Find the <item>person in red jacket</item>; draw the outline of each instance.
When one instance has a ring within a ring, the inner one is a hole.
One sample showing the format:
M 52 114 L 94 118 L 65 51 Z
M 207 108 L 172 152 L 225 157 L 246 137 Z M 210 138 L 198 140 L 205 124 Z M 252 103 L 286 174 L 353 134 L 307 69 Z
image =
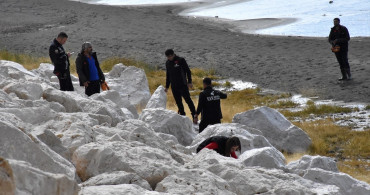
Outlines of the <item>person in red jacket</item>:
M 227 138 L 229 137 L 221 136 L 215 136 L 206 139 L 199 145 L 197 149 L 197 153 L 204 148 L 210 149 L 214 150 L 220 154 L 227 157 L 232 157 L 236 159 L 238 158 L 235 153 L 235 151 L 241 151 L 241 146 L 239 138 L 235 137 Z

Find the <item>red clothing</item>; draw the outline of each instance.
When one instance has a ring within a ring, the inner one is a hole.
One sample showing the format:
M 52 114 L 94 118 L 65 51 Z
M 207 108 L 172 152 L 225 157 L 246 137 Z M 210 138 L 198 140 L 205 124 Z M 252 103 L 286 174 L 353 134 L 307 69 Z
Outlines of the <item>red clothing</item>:
M 218 144 L 215 142 L 211 142 L 211 143 L 204 147 L 205 148 L 214 150 L 212 149 L 218 149 Z M 236 159 L 238 159 L 238 158 L 235 153 L 236 152 L 231 152 L 230 154 L 232 155 L 230 156 Z

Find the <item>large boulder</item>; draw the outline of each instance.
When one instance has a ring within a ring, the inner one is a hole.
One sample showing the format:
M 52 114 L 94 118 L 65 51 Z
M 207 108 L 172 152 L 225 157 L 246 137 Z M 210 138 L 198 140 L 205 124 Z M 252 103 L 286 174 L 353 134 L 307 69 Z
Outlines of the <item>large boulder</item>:
M 286 170 L 285 169 L 286 160 L 283 154 L 275 148 L 273 147 L 265 147 L 263 148 L 258 148 L 249 150 L 243 153 L 239 158 L 246 166 L 258 166 L 271 169 L 273 168 Z
M 175 170 L 180 164 L 173 160 L 170 154 L 160 149 L 150 147 L 138 142 L 114 141 L 113 142 L 97 143 L 91 143 L 81 146 L 74 152 L 72 160 L 77 170 L 79 176 L 84 181 L 92 177 L 106 172 L 119 171 L 133 172 L 135 173 L 147 181 L 153 187 L 164 178 Z
M 50 81 L 52 76 L 55 76 L 53 72 L 54 68 L 54 65 L 46 63 L 41 63 L 39 67 L 38 68 L 31 71 L 33 73 L 39 76 L 40 77 L 41 77 L 48 80 L 49 81 Z
M 153 94 L 148 102 L 146 106 L 146 109 L 153 108 L 161 108 L 166 109 L 167 97 L 167 95 L 163 86 L 161 85 L 160 85 Z
M 255 129 L 240 124 L 234 123 L 227 123 L 223 124 L 218 124 L 209 126 L 199 134 L 195 137 L 190 147 L 190 148 L 194 153 L 197 147 L 206 139 L 213 136 L 219 136 L 234 137 L 232 136 L 238 137 L 241 143 L 241 153 L 254 148 L 272 147 L 272 145 L 268 142 L 266 138 L 258 134 L 262 134 L 261 132 Z
M 186 146 L 191 144 L 196 134 L 192 128 L 192 122 L 188 117 L 179 115 L 176 112 L 163 109 L 157 108 L 155 109 L 145 109 L 140 116 L 139 119 L 149 124 L 154 130 L 154 131 L 174 135 L 178 139 L 179 143 Z
M 42 124 L 56 117 L 56 113 L 48 107 L 46 106 L 41 106 L 43 107 L 17 108 L 0 108 L 0 112 L 3 113 L 9 113 L 13 114 L 19 118 L 24 122 L 25 122 L 36 125 L 38 124 Z
M 36 76 L 35 74 L 25 69 L 22 65 L 15 62 L 3 60 L 0 60 L 0 68 L 1 66 L 0 74 L 8 79 L 23 80 L 32 79 L 30 78 L 35 78 Z
M 11 83 L 4 87 L 3 90 L 8 93 L 15 93 L 20 99 L 24 99 L 37 100 L 41 98 L 43 93 L 43 89 L 41 85 L 36 83 L 30 82 L 14 82 L 16 83 Z
M 34 167 L 28 162 L 13 160 L 8 160 L 10 166 L 7 168 L 11 169 L 11 175 L 14 179 L 15 189 L 15 194 L 29 194 L 48 195 L 52 194 L 69 195 L 78 195 L 79 188 L 76 181 L 70 178 L 63 174 L 57 174 L 46 172 Z M 0 161 L 5 161 L 0 158 Z
M 166 195 L 168 193 L 160 193 L 152 191 L 149 191 L 137 185 L 133 184 L 121 184 L 119 185 L 107 185 L 91 186 L 83 187 L 79 193 L 79 195 Z
M 282 150 L 290 153 L 306 151 L 311 144 L 311 140 L 307 134 L 303 130 L 289 122 L 282 114 L 275 110 L 267 107 L 261 107 L 256 109 L 241 113 L 235 115 L 233 119 L 233 123 L 239 123 L 260 130 L 273 146 L 280 150 Z
M 354 194 L 359 195 L 369 195 L 370 193 L 370 185 L 367 183 L 357 180 L 353 178 L 347 174 L 343 173 L 329 171 L 318 168 L 312 168 L 314 169 L 309 169 L 305 171 L 303 178 L 316 182 L 329 185 L 334 185 L 339 187 L 340 189 L 341 194 L 346 194 L 350 195 Z
M 72 92 L 67 92 L 58 90 L 53 88 L 48 88 L 50 89 L 45 90 L 43 94 L 43 98 L 48 101 L 51 102 L 57 102 L 64 106 L 66 110 L 66 112 L 79 112 L 83 111 L 81 107 L 75 98 L 76 93 Z
M 316 156 L 304 155 L 302 158 L 296 161 L 290 162 L 287 166 L 287 167 L 291 173 L 294 173 L 299 175 L 302 176 L 307 169 L 318 168 L 329 171 L 334 172 L 338 172 L 337 163 L 336 165 L 335 159 L 328 157 L 320 156 Z
M 152 190 L 148 182 L 140 177 L 136 174 L 134 173 L 130 173 L 123 171 L 114 171 L 116 172 L 105 173 L 95 176 L 86 181 L 86 182 L 82 183 L 82 186 L 90 186 L 109 185 L 130 184 L 135 184 L 143 188 L 148 190 Z
M 68 161 L 53 151 L 35 137 L 30 134 L 26 133 L 9 123 L 0 120 L 0 156 L 7 158 L 24 161 L 31 163 L 33 167 L 38 168 L 42 170 L 47 172 L 65 174 L 70 178 L 75 179 L 75 167 Z
M 134 105 L 139 108 L 144 108 L 150 98 L 150 94 L 148 82 L 145 72 L 141 69 L 131 66 L 127 67 L 121 64 L 119 64 L 114 66 L 112 70 L 108 74 L 106 79 L 110 88 L 114 90 L 119 92 L 123 96 L 127 96 L 130 102 Z
M 67 148 L 63 146 L 61 141 L 54 133 L 47 129 L 45 130 L 40 129 L 32 131 L 32 135 L 36 137 L 44 143 L 51 149 L 55 152 L 57 153 L 68 160 L 70 160 L 71 156 L 71 152 Z

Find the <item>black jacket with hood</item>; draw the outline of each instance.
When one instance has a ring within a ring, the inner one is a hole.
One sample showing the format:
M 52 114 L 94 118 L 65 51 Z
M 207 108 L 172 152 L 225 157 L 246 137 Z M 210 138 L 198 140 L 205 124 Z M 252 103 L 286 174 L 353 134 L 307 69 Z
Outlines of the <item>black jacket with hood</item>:
M 199 101 L 196 114 L 202 114 L 201 119 L 201 120 L 210 121 L 215 121 L 221 119 L 222 119 L 222 114 L 221 110 L 220 99 L 226 99 L 228 95 L 217 90 L 215 90 L 211 87 L 210 86 L 205 88 L 203 92 L 200 93 L 199 97 Z
M 167 89 L 171 85 L 172 88 L 181 88 L 187 85 L 188 83 L 192 83 L 191 72 L 187 63 L 185 59 L 177 56 L 176 55 L 172 61 L 167 60 L 166 65 L 166 87 Z
M 69 68 L 70 64 L 68 56 L 65 51 L 62 45 L 61 45 L 55 38 L 49 48 L 49 55 L 52 62 L 54 66 L 54 69 L 53 73 L 57 75 L 57 76 L 62 75 L 67 72 L 69 72 Z
M 330 32 L 329 37 L 328 39 L 329 43 L 333 44 L 333 41 L 336 40 L 337 40 L 336 45 L 339 45 L 341 48 L 341 50 L 348 50 L 348 43 L 350 39 L 350 36 L 348 30 L 345 26 L 339 25 L 339 30 L 337 30 L 336 26 L 332 27 Z
M 213 142 L 216 142 L 218 145 L 218 149 L 215 149 L 216 152 L 222 155 L 225 155 L 226 143 L 229 138 L 224 136 L 214 136 L 209 138 L 208 138 L 201 143 L 197 148 L 197 153 L 209 144 Z

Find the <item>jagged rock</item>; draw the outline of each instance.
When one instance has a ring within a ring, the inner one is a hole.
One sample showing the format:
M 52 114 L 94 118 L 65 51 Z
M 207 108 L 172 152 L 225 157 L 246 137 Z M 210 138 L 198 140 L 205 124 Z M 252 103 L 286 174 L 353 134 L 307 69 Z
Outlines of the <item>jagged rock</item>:
M 72 164 L 50 149 L 44 144 L 35 137 L 30 134 L 26 133 L 15 127 L 11 124 L 0 120 L 0 156 L 7 158 L 12 158 L 12 159 L 25 161 L 31 163 L 33 167 L 41 169 L 41 170 L 53 173 L 57 173 L 66 174 L 70 178 L 75 179 L 75 169 Z
M 233 119 L 233 122 L 243 124 L 249 127 L 252 127 L 260 130 L 273 146 L 280 150 L 286 151 L 290 153 L 306 151 L 311 144 L 311 140 L 307 134 L 303 130 L 289 122 L 282 114 L 275 110 L 267 107 L 262 107 L 242 113 L 236 114 Z
M 167 152 L 156 148 L 150 147 L 138 142 L 130 142 L 120 141 L 118 142 L 90 143 L 82 146 L 77 149 L 73 155 L 72 161 L 76 168 L 78 174 L 83 181 L 85 181 L 91 177 L 107 172 L 118 171 L 134 172 L 135 173 L 147 181 L 153 187 L 169 174 L 173 172 L 179 164 L 175 161 L 172 158 Z
M 154 108 L 161 108 L 166 109 L 167 97 L 167 95 L 163 86 L 161 85 L 160 85 L 153 94 L 149 100 L 145 108 L 145 109 Z
M 41 63 L 39 67 L 40 68 L 35 69 L 30 72 L 32 72 L 40 77 L 41 77 L 50 81 L 52 76 L 55 76 L 53 72 L 54 68 L 54 65 L 46 63 Z
M 73 195 L 78 193 L 79 189 L 76 181 L 70 178 L 63 174 L 57 174 L 46 172 L 34 167 L 28 162 L 13 160 L 9 160 L 9 162 L 12 172 L 16 189 L 15 190 L 15 194 L 27 194 L 48 195 L 52 194 L 69 195 Z
M 0 112 L 3 113 L 9 113 L 13 114 L 19 118 L 23 121 L 32 124 L 41 124 L 46 122 L 56 117 L 56 113 L 46 106 L 41 106 L 43 107 L 37 107 L 25 108 L 19 109 L 21 108 L 0 108 Z
M 133 184 L 122 184 L 120 185 L 109 185 L 93 186 L 83 187 L 79 193 L 79 195 L 130 195 L 160 195 L 158 194 L 164 195 L 168 193 L 160 193 L 152 191 L 149 191 L 137 185 Z
M 199 134 L 195 137 L 190 147 L 193 152 L 196 152 L 196 148 L 206 139 L 213 136 L 219 136 L 234 137 L 232 136 L 238 137 L 241 143 L 241 153 L 254 148 L 271 147 L 272 145 L 268 142 L 266 138 L 261 135 L 252 134 L 255 133 L 263 134 L 255 129 L 247 127 L 247 126 L 235 123 L 229 124 L 218 124 L 209 126 Z
M 258 166 L 271 169 L 272 168 L 281 169 L 285 170 L 286 159 L 282 153 L 273 147 L 266 147 L 262 148 L 258 148 L 249 150 L 240 155 L 239 159 L 247 166 Z
M 87 182 L 82 183 L 82 186 L 90 186 L 109 185 L 130 184 L 135 184 L 143 188 L 148 190 L 152 190 L 148 182 L 137 175 L 133 173 L 129 173 L 124 171 L 114 171 L 116 172 L 105 173 L 95 176 L 86 181 Z
M 314 156 L 304 155 L 302 158 L 296 161 L 290 162 L 287 166 L 287 167 L 291 173 L 294 173 L 299 175 L 302 176 L 307 169 L 318 168 L 325 170 L 334 172 L 338 172 L 338 169 L 335 161 L 333 158 L 321 156 Z
M 14 102 L 12 98 L 7 93 L 1 89 L 0 90 L 0 108 L 19 108 L 21 106 L 18 102 Z
M 346 194 L 350 195 L 354 194 L 359 195 L 366 195 L 370 194 L 370 185 L 364 182 L 357 180 L 353 178 L 347 174 L 328 171 L 322 169 L 316 168 L 312 168 L 314 169 L 309 169 L 305 171 L 303 178 L 311 180 L 315 182 L 316 182 L 329 185 L 334 185 L 340 188 L 340 193 L 337 194 Z
M 4 91 L 8 93 L 15 93 L 20 99 L 24 99 L 37 100 L 41 98 L 43 93 L 43 89 L 41 85 L 36 83 L 28 82 L 21 82 L 23 83 L 17 82 L 19 83 L 13 83 L 9 84 L 3 88 Z
M 159 132 L 174 135 L 178 140 L 180 144 L 185 145 L 190 145 L 192 141 L 196 134 L 192 129 L 192 122 L 188 117 L 179 115 L 173 111 L 161 109 L 157 108 L 158 109 L 145 109 L 140 116 L 139 119 L 147 123 L 157 132 Z
M 70 160 L 72 154 L 71 153 L 67 148 L 63 146 L 61 141 L 54 133 L 49 130 L 34 130 L 36 131 L 32 131 L 32 135 L 36 137 L 44 143 L 51 149 L 55 152 L 57 153 L 68 160 Z
M 112 70 L 108 75 L 109 75 L 106 79 L 111 89 L 116 91 L 120 93 L 123 97 L 127 96 L 130 102 L 137 107 L 144 108 L 149 100 L 151 95 L 149 90 L 148 81 L 144 70 L 131 66 L 127 67 L 123 67 L 123 65 L 115 65 Z M 113 75 L 112 78 L 110 75 Z
M 32 77 L 36 77 L 37 76 L 33 73 L 27 70 L 21 65 L 12 61 L 0 60 L 0 65 L 1 69 L 0 74 L 5 77 L 17 80 L 21 80 L 21 79 L 25 80 Z
M 117 91 L 113 90 L 107 90 L 109 91 L 104 91 L 100 93 L 92 95 L 91 98 L 97 100 L 104 101 L 102 102 L 107 102 L 107 100 L 109 100 L 116 104 L 119 108 L 125 108 L 131 112 L 129 113 L 133 115 L 133 118 L 138 118 L 138 114 L 135 106 L 131 104 L 128 98 L 128 96 L 121 96 Z M 127 116 L 128 114 L 127 112 L 127 114 L 125 113 Z
M 67 112 L 79 112 L 83 111 L 81 107 L 72 94 L 74 93 L 72 92 L 67 92 L 58 90 L 53 88 L 48 88 L 50 89 L 45 90 L 43 94 L 43 98 L 48 101 L 51 102 L 57 102 L 64 106 Z
M 43 107 L 45 106 L 56 112 L 66 112 L 65 107 L 60 104 L 57 102 L 49 102 L 45 100 L 39 99 L 41 100 L 27 100 L 17 99 L 13 99 L 13 103 L 14 102 L 20 105 L 19 107 Z

